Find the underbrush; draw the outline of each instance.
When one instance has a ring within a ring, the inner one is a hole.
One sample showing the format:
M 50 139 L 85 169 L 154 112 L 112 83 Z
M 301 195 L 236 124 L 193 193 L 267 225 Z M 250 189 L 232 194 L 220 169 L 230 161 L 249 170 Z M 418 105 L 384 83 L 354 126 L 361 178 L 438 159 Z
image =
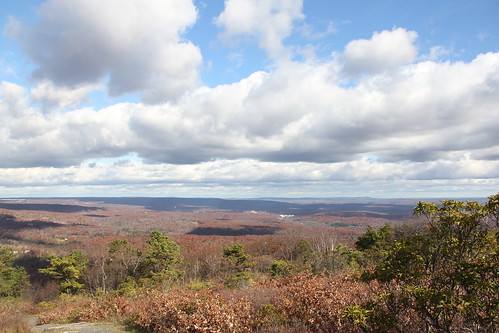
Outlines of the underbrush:
M 292 277 L 275 279 L 258 283 L 250 288 L 238 290 L 194 290 L 184 289 L 130 296 L 63 297 L 55 302 L 42 304 L 43 310 L 40 315 L 40 322 L 113 321 L 135 326 L 146 332 L 333 332 L 355 332 L 356 328 L 343 314 L 346 307 L 353 304 L 360 304 L 377 292 L 377 285 L 360 283 L 356 279 L 344 276 L 325 277 L 302 273 Z
M 30 332 L 29 326 L 27 322 L 27 318 L 32 312 L 32 303 L 26 301 L 18 300 L 2 299 L 0 302 L 0 329 L 2 333 L 26 333 Z

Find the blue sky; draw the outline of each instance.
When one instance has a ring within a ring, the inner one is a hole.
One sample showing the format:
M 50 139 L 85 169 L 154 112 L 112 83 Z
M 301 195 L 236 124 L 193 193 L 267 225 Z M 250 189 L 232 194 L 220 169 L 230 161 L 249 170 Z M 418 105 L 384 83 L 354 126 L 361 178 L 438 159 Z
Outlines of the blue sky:
M 0 162 L 0 197 L 33 196 L 116 196 L 303 197 L 365 196 L 384 197 L 483 197 L 497 192 L 499 181 L 499 49 L 499 1 L 418 1 L 234 0 L 218 1 L 166 0 L 25 0 L 0 3 L 3 34 L 0 40 L 0 144 L 4 150 Z

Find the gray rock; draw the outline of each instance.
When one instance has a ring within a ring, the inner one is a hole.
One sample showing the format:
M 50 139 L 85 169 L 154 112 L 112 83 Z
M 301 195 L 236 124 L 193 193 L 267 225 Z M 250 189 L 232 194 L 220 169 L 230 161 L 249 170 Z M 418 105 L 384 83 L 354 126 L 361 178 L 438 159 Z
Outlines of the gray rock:
M 80 322 L 82 323 L 62 324 L 50 324 L 34 326 L 32 329 L 33 332 L 39 332 L 62 333 L 120 333 L 129 332 L 123 327 L 119 325 L 108 323 L 90 323 Z

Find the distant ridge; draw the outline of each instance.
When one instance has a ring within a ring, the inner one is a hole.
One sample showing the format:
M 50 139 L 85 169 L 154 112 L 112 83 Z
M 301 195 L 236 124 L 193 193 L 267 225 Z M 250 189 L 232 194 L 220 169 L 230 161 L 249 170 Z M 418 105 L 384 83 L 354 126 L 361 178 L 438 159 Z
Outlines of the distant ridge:
M 385 199 L 369 197 L 342 197 L 324 198 L 318 197 L 292 198 L 276 197 L 241 199 L 161 197 L 54 197 L 52 198 L 36 198 L 0 199 L 0 208 L 18 210 L 33 210 L 57 212 L 79 212 L 102 209 L 97 207 L 82 206 L 77 203 L 96 203 L 141 206 L 150 210 L 161 211 L 193 212 L 205 210 L 217 210 L 242 212 L 251 211 L 266 212 L 276 214 L 301 216 L 317 214 L 323 214 L 348 217 L 356 216 L 375 217 L 394 220 L 401 219 L 412 215 L 414 206 L 418 200 L 405 198 L 395 199 Z M 485 201 L 485 198 L 473 199 L 467 198 L 463 200 Z M 444 199 L 423 199 L 423 201 L 440 201 Z M 44 202 L 50 199 L 50 203 Z
M 377 204 L 371 200 L 367 203 L 346 202 L 327 202 L 331 200 L 317 199 L 306 199 L 306 201 L 320 200 L 325 202 L 295 202 L 305 200 L 274 199 L 230 199 L 208 198 L 189 198 L 167 197 L 163 198 L 151 197 L 88 197 L 86 198 L 73 198 L 84 202 L 100 202 L 108 204 L 116 204 L 142 206 L 150 210 L 163 211 L 178 211 L 187 212 L 198 211 L 202 209 L 239 211 L 263 211 L 276 214 L 293 215 L 299 216 L 316 214 L 320 213 L 344 216 L 359 216 L 382 217 L 389 219 L 398 219 L 412 214 L 414 204 L 413 199 L 403 203 L 399 203 L 394 200 L 393 203 L 387 203 L 387 199 Z

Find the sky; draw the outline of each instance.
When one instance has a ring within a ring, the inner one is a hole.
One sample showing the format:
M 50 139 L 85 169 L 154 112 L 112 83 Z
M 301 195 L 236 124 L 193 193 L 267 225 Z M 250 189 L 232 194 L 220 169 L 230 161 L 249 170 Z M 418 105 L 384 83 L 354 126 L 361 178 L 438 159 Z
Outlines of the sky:
M 295 0 L 0 0 L 0 80 L 0 197 L 154 196 L 243 198 L 270 197 L 485 197 L 499 192 L 499 0 L 381 0 L 377 1 Z

